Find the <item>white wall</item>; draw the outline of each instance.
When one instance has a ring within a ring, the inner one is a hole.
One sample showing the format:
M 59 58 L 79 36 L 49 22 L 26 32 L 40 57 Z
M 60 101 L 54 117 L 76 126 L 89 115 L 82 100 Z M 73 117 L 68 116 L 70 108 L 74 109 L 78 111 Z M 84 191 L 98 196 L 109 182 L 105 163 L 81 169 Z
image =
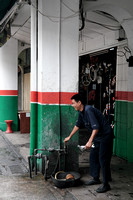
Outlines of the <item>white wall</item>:
M 128 46 L 132 52 L 133 54 L 133 28 L 132 30 L 133 24 L 133 10 L 131 9 L 133 4 L 133 1 L 131 0 L 126 1 L 126 2 L 123 0 L 112 0 L 111 2 L 108 0 L 99 0 L 95 2 L 84 2 L 84 11 L 88 12 L 87 13 L 87 16 L 93 15 L 94 15 L 93 10 L 94 12 L 97 11 L 104 12 L 113 16 L 114 18 L 118 23 L 118 24 L 122 26 L 125 32 L 127 39 Z M 117 46 L 121 45 L 121 42 L 118 42 L 119 31 L 105 31 L 107 32 L 102 32 L 101 36 L 98 37 L 94 39 L 88 38 L 84 38 L 82 35 L 82 39 L 80 42 L 79 49 L 80 55 L 86 54 L 87 53 L 92 52 L 103 49 L 108 48 L 111 46 Z M 98 21 L 97 17 L 96 19 L 96 23 Z M 96 29 L 93 26 L 94 30 Z M 84 29 L 82 32 L 84 33 Z
M 37 47 L 38 49 L 37 44 L 37 26 L 36 22 L 37 24 L 36 14 L 36 10 L 32 5 L 31 7 L 31 91 L 38 91 L 38 66 L 37 51 Z M 32 2 L 35 6 L 36 8 L 36 0 L 32 1 Z
M 39 27 L 38 32 L 39 36 L 38 47 L 38 91 L 45 92 L 77 92 L 78 88 L 78 34 L 79 24 L 78 13 L 75 17 L 67 18 L 73 15 L 73 12 L 58 0 L 52 1 L 54 0 L 39 0 L 39 10 L 47 16 L 39 15 Z M 74 10 L 78 12 L 79 4 L 79 0 L 73 0 L 73 3 L 71 0 L 67 0 L 65 3 Z M 46 17 L 48 16 L 54 16 L 54 18 L 50 17 Z
M 113 32 L 115 31 L 109 31 L 111 32 L 106 32 L 105 34 L 93 39 L 85 38 L 87 37 L 82 37 L 82 40 L 79 41 L 79 55 L 82 55 L 98 51 L 112 47 L 120 45 L 119 44 L 119 43 L 117 39 L 118 39 L 119 32 L 117 31 Z
M 130 54 L 126 52 L 125 51 L 124 47 L 128 45 L 126 43 L 125 45 L 119 46 L 117 50 L 117 66 L 116 71 L 117 69 L 116 74 L 116 91 L 128 91 L 128 62 L 126 61 L 126 57 L 125 57 L 126 55 L 128 59 L 129 55 Z M 125 53 L 125 56 L 124 54 Z
M 78 72 L 79 74 L 78 53 L 79 55 L 78 49 L 79 25 L 79 19 L 78 15 L 69 19 L 63 20 L 61 22 L 61 67 L 61 91 L 66 92 L 78 92 L 78 81 L 79 77 Z M 66 3 L 70 9 L 71 7 L 75 12 L 78 11 L 79 7 L 78 0 L 72 0 L 74 1 L 68 0 L 64 3 Z M 70 16 L 74 14 L 74 13 L 63 5 L 62 6 L 62 11 L 61 9 L 62 16 Z
M 5 45 L 0 48 L 0 90 L 17 90 L 17 88 L 18 82 L 17 84 L 18 76 L 18 41 L 12 38 L 10 39 L 9 39 Z
M 52 22 L 49 18 L 39 14 L 39 18 L 38 39 L 39 37 L 38 44 L 38 91 L 43 92 L 55 92 L 59 91 L 59 41 L 59 28 L 60 30 L 59 23 L 59 18 L 52 20 L 57 20 L 57 22 Z M 40 0 L 39 3 L 39 10 L 43 13 L 48 16 L 53 16 L 60 17 L 60 0 L 54 0 L 56 1 L 48 0 Z

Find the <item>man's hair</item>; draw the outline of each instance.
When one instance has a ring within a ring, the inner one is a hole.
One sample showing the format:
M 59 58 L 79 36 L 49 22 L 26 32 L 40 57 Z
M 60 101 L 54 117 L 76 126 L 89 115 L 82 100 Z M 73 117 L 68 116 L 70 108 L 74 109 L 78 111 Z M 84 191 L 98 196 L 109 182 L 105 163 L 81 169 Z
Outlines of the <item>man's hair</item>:
M 82 101 L 80 102 L 84 105 L 85 104 L 84 99 L 82 95 L 78 93 L 79 94 L 76 94 L 71 97 L 71 100 L 73 100 L 73 99 L 77 102 Z

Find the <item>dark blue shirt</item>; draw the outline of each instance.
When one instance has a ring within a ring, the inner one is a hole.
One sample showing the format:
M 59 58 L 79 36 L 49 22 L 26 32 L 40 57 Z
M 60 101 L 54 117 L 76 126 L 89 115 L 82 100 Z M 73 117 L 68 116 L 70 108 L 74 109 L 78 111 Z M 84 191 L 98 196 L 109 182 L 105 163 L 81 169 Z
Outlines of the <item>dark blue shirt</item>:
M 106 134 L 111 134 L 111 128 L 107 120 L 99 110 L 89 105 L 85 105 L 84 108 L 85 109 L 81 112 L 80 110 L 79 113 L 78 121 L 76 122 L 76 126 L 80 128 L 84 125 L 86 129 L 87 128 L 90 134 L 91 132 L 92 134 L 92 131 L 97 129 L 99 130 L 97 134 L 94 139 L 95 140 L 99 140 L 103 138 Z

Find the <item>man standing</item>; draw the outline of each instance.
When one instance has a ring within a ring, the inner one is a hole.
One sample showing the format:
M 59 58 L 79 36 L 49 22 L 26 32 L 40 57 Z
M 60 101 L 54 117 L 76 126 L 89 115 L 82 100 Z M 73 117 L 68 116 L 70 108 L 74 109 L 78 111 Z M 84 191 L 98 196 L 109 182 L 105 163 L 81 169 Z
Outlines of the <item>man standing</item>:
M 65 138 L 64 142 L 68 142 L 70 139 L 79 129 L 83 125 L 87 128 L 91 135 L 88 142 L 86 143 L 85 148 L 86 149 L 91 149 L 90 152 L 90 174 L 93 178 L 93 179 L 86 182 L 85 181 L 85 185 L 89 185 L 100 184 L 99 175 L 100 177 L 100 167 L 102 171 L 103 181 L 103 185 L 96 190 L 98 193 L 102 193 L 107 191 L 110 190 L 110 186 L 108 182 L 111 180 L 110 162 L 112 154 L 113 141 L 113 137 L 112 130 L 108 122 L 101 112 L 95 108 L 89 105 L 85 105 L 81 95 L 77 94 L 71 97 L 72 102 L 72 106 L 74 107 L 76 111 L 79 111 L 79 115 L 78 120 L 72 131 L 69 136 Z

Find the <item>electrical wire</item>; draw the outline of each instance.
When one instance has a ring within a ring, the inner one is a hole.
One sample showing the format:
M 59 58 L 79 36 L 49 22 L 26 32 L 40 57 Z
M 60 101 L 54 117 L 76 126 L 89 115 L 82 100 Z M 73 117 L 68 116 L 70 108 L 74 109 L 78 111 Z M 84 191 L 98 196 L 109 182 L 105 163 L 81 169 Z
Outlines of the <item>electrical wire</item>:
M 130 53 L 131 56 L 131 49 L 130 51 L 129 47 L 125 46 L 123 47 L 125 51 L 126 52 L 122 51 L 118 51 L 117 54 L 117 56 L 122 57 L 126 56 L 125 57 L 127 60 L 127 56 L 126 53 Z M 118 54 L 121 53 L 123 54 Z
M 33 4 L 31 4 L 36 10 L 37 11 L 42 15 L 46 17 L 53 22 L 59 22 L 60 19 L 61 18 L 59 17 L 53 16 L 49 16 L 44 14 Z M 63 18 L 62 16 L 61 20 L 63 20 L 75 17 L 79 15 L 79 11 L 76 11 L 75 13 L 67 17 L 66 17 Z M 23 27 L 24 27 L 24 26 L 31 17 L 31 16 L 27 19 L 26 19 L 24 23 L 22 24 L 24 25 L 21 25 L 17 31 L 12 35 L 11 36 L 13 39 L 14 37 L 14 35 Z M 56 20 L 52 20 L 51 18 L 59 19 L 58 21 Z
M 67 5 L 62 1 L 64 0 L 61 0 L 61 2 L 64 6 L 65 4 L 65 8 L 66 7 L 71 11 L 74 13 L 77 13 L 79 11 L 75 11 L 72 9 Z
M 23 22 L 23 26 L 22 24 L 17 31 L 12 35 L 10 36 L 12 37 L 24 26 L 31 17 L 31 16 L 27 19 L 26 19 L 24 23 Z
M 59 24 L 60 17 L 47 15 L 43 13 L 38 9 L 36 7 L 34 4 L 31 4 L 38 12 L 39 13 L 43 16 L 46 17 L 51 21 L 55 23 L 58 22 Z M 70 18 L 73 18 L 79 15 L 79 10 L 75 12 L 73 12 L 75 13 L 66 17 L 61 17 L 62 22 L 63 21 Z M 57 20 L 52 20 L 54 19 L 59 19 Z
M 96 11 L 92 11 L 98 14 L 108 18 L 116 22 L 118 22 L 113 16 L 105 12 L 97 10 L 94 10 Z
M 86 22 L 87 20 L 87 22 L 96 24 L 108 29 L 114 31 L 120 30 L 121 29 L 121 25 L 120 28 L 116 27 L 116 29 L 111 28 L 109 28 L 113 26 L 111 25 L 104 24 L 97 22 L 91 20 L 85 19 Z
M 130 51 L 129 47 L 125 46 L 124 49 L 126 52 L 130 53 L 131 56 L 131 49 Z
M 83 30 L 85 26 L 85 21 L 83 9 L 83 5 L 82 0 L 80 0 L 80 5 L 79 6 L 81 19 L 82 20 L 82 24 L 80 28 L 79 27 L 79 31 Z
M 121 51 L 117 51 L 117 56 L 121 57 L 125 57 L 123 56 L 127 57 L 126 56 L 125 52 Z M 120 54 L 119 55 L 119 53 L 120 53 Z M 121 55 L 121 53 L 122 53 L 122 54 Z

